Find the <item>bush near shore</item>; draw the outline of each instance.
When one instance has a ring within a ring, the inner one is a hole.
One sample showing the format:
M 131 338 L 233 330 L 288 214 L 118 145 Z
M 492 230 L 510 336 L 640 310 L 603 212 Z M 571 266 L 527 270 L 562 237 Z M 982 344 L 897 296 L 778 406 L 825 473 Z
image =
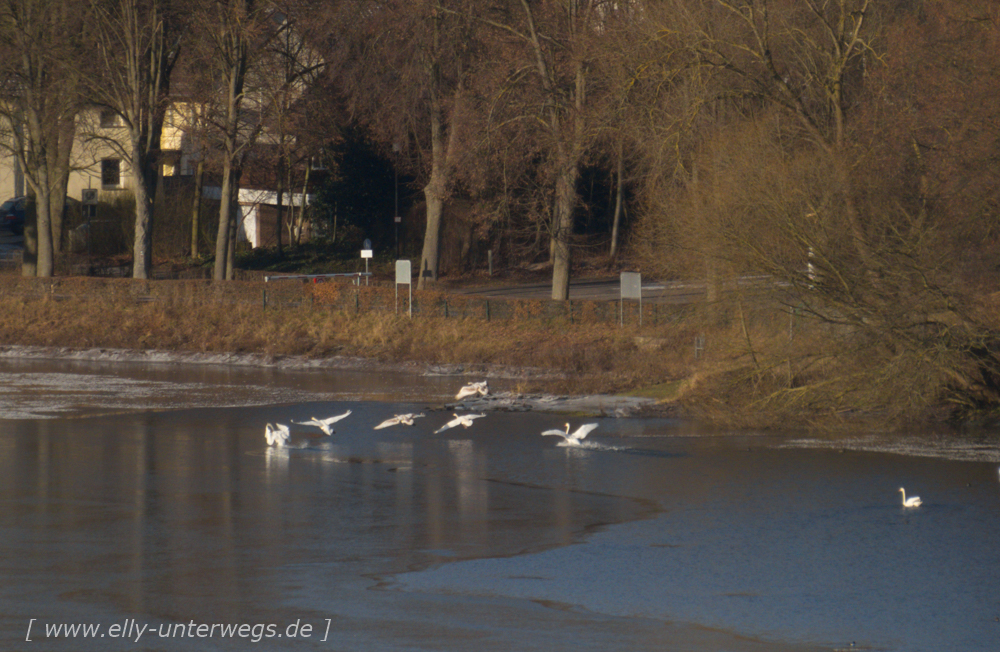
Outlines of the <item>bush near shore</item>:
M 922 420 L 955 417 L 954 374 L 965 362 L 951 359 L 946 351 L 933 360 L 924 352 L 896 357 L 888 366 L 863 349 L 847 347 L 850 335 L 796 314 L 767 292 L 727 297 L 723 302 L 678 308 L 656 322 L 631 318 L 622 325 L 605 317 L 613 307 L 578 306 L 571 313 L 553 311 L 551 301 L 521 302 L 502 319 L 498 307 L 489 319 L 473 310 L 440 311 L 447 294 L 414 291 L 415 305 L 425 307 L 410 319 L 404 302 L 396 313 L 392 285 L 364 287 L 335 283 L 266 284 L 260 281 L 197 281 L 73 278 L 31 279 L 0 276 L 0 344 L 73 348 L 116 348 L 181 352 L 257 354 L 270 357 L 360 357 L 382 362 L 462 365 L 483 374 L 496 367 L 523 371 L 522 391 L 538 390 L 538 369 L 555 373 L 560 381 L 545 381 L 546 389 L 571 393 L 630 393 L 660 398 L 667 409 L 732 426 L 896 426 Z M 463 299 L 451 297 L 453 307 Z

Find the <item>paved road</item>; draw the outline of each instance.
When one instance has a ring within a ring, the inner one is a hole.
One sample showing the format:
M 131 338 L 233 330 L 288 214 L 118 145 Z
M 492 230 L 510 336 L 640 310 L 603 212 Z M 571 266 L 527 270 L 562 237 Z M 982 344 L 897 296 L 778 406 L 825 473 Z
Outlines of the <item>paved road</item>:
M 705 298 L 706 286 L 703 282 L 686 282 L 676 281 L 662 283 L 653 281 L 642 283 L 642 298 L 643 302 L 668 303 L 694 303 Z M 551 297 L 551 283 L 532 284 L 509 286 L 473 287 L 456 290 L 456 293 L 474 296 L 516 299 L 547 299 Z M 572 280 L 570 284 L 569 296 L 571 300 L 620 300 L 621 287 L 619 277 Z

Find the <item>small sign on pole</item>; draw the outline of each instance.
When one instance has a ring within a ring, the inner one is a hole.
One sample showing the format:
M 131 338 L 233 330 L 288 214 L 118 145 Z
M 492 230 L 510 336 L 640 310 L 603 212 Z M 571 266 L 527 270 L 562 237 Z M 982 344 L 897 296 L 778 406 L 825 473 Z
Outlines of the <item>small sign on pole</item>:
M 87 189 L 82 189 L 81 197 L 82 211 L 83 216 L 89 220 L 95 218 L 97 214 L 98 197 L 98 193 L 97 189 L 85 188 Z M 89 233 L 88 235 L 88 247 L 89 245 Z
M 623 325 L 623 303 L 625 298 L 638 300 L 639 304 L 639 324 L 641 327 L 642 321 L 641 273 L 636 272 L 621 272 L 620 309 L 620 325 Z
M 371 242 L 369 239 L 365 239 L 363 244 L 363 248 L 361 252 L 361 258 L 365 260 L 366 286 L 368 285 L 368 280 L 369 266 L 368 260 L 372 258 L 373 254 Z
M 396 294 L 396 312 L 398 315 L 398 286 L 405 283 L 408 287 L 409 297 L 409 317 L 412 318 L 412 283 L 411 260 L 396 260 L 396 276 L 395 280 Z

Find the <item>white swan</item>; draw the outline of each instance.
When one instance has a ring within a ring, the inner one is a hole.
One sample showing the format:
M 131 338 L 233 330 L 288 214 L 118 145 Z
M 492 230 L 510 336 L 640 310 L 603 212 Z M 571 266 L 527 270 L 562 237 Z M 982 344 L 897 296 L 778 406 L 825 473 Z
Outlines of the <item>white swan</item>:
M 470 414 L 461 416 L 454 414 L 455 418 L 452 420 L 446 423 L 433 432 L 436 434 L 448 429 L 461 425 L 467 428 L 471 426 L 474 419 L 485 417 L 485 414 Z
M 902 503 L 904 507 L 917 507 L 921 505 L 923 500 L 918 496 L 912 496 L 907 499 L 904 488 L 900 488 L 899 490 L 902 494 Z
M 413 426 L 413 419 L 424 417 L 424 414 L 418 414 L 408 413 L 406 414 L 399 414 L 392 418 L 386 420 L 375 426 L 374 429 L 381 429 L 395 425 L 403 424 L 404 425 Z
M 290 435 L 290 431 L 287 425 L 281 424 L 273 425 L 269 423 L 265 425 L 265 436 L 268 446 L 283 447 L 287 444 Z
M 460 389 L 456 396 L 456 401 L 471 396 L 486 396 L 489 392 L 488 381 L 481 381 L 468 384 Z
M 317 419 L 316 417 L 312 417 L 310 421 L 302 422 L 292 422 L 299 425 L 310 425 L 318 427 L 328 436 L 332 435 L 334 431 L 330 426 L 335 423 L 349 416 L 353 411 L 348 410 L 343 414 L 323 419 Z
M 598 427 L 598 423 L 593 423 L 582 425 L 570 435 L 570 423 L 565 423 L 565 432 L 560 430 L 554 429 L 542 432 L 542 436 L 555 435 L 563 437 L 564 441 L 560 445 L 579 445 L 586 436 L 592 431 Z

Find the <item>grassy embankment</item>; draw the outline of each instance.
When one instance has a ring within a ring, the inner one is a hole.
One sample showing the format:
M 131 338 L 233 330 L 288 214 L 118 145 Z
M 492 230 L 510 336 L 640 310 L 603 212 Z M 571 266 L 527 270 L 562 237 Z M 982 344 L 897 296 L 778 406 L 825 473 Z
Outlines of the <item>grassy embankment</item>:
M 939 400 L 948 381 L 915 368 L 916 373 L 888 372 L 866 350 L 852 356 L 845 350 L 843 336 L 825 326 L 792 315 L 766 295 L 731 297 L 725 305 L 644 306 L 644 324 L 640 327 L 634 312 L 622 327 L 617 324 L 617 302 L 574 302 L 570 312 L 550 301 L 495 302 L 491 309 L 454 295 L 416 291 L 414 318 L 395 312 L 392 285 L 366 288 L 337 283 L 310 284 L 239 281 L 215 284 L 209 281 L 143 281 L 81 278 L 31 279 L 0 276 L 0 345 L 156 350 L 183 353 L 254 354 L 270 358 L 297 356 L 309 358 L 356 357 L 378 362 L 464 365 L 469 373 L 483 374 L 498 366 L 519 379 L 522 392 L 544 389 L 569 393 L 625 393 L 659 398 L 672 410 L 732 426 L 779 427 L 792 425 L 878 427 L 947 414 Z M 561 380 L 542 380 L 537 371 L 554 372 Z M 701 339 L 705 346 L 696 356 L 695 341 Z
M 346 302 L 315 290 L 334 285 L 302 286 L 284 291 L 314 296 L 294 306 L 285 297 L 273 298 L 264 310 L 261 282 L 232 282 L 223 293 L 209 282 L 58 279 L 51 283 L 3 277 L 0 289 L 0 344 L 75 348 L 118 348 L 184 352 L 253 353 L 265 356 L 360 357 L 386 362 L 409 362 L 433 364 L 495 365 L 551 371 L 564 376 L 558 385 L 565 392 L 635 392 L 672 400 L 680 397 L 686 380 L 733 355 L 726 345 L 737 336 L 730 326 L 713 325 L 696 309 L 676 309 L 658 323 L 638 326 L 634 317 L 623 327 L 605 318 L 589 318 L 586 307 L 577 306 L 575 316 L 544 316 L 545 302 L 518 302 L 517 313 L 488 319 L 456 307 L 460 300 L 452 298 L 447 318 L 439 307 L 449 298 L 439 293 L 417 293 L 417 304 L 426 307 L 412 318 L 392 312 L 392 290 L 372 288 L 362 293 L 361 304 L 351 305 L 352 290 L 346 290 Z M 707 342 L 704 355 L 695 358 L 694 341 L 701 334 Z M 532 374 L 525 374 L 524 389 L 530 391 Z M 618 314 L 614 303 L 609 314 Z

